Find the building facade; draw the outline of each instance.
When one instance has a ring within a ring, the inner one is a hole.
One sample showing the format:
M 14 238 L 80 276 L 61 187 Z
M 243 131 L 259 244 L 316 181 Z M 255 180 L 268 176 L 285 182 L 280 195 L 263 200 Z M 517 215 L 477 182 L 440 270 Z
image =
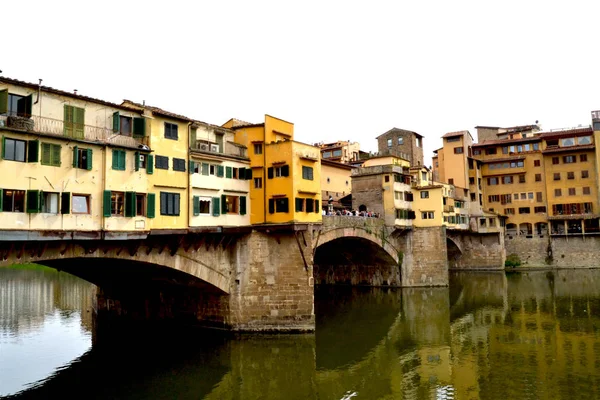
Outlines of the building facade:
M 393 155 L 408 160 L 411 166 L 420 166 L 424 165 L 423 160 L 423 136 L 415 132 L 397 128 L 393 128 L 377 137 L 378 145 L 378 151 L 379 155 Z
M 324 208 L 327 207 L 328 211 L 340 209 L 346 209 L 352 207 L 351 193 L 352 187 L 351 183 L 353 166 L 321 158 L 321 201 Z
M 325 160 L 343 163 L 346 164 L 359 161 L 360 147 L 358 142 L 340 141 L 332 143 L 318 143 L 314 145 L 319 147 L 321 152 L 321 158 Z

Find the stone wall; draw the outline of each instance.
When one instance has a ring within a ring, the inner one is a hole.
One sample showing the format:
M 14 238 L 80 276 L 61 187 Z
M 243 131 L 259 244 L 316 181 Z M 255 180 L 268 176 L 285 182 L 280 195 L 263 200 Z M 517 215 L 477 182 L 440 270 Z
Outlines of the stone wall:
M 448 265 L 445 228 L 441 227 L 432 227 L 430 228 L 414 228 L 407 236 L 407 250 L 404 256 L 402 267 L 402 286 L 447 286 L 449 281 L 448 274 Z
M 600 267 L 600 237 L 594 236 L 579 236 L 542 237 L 536 236 L 530 238 L 523 236 L 518 236 L 506 237 L 505 241 L 506 251 L 506 255 L 517 254 L 521 260 L 522 266 L 539 267 L 582 268 L 587 268 Z
M 476 234 L 465 232 L 448 234 L 448 237 L 456 243 L 460 249 L 461 254 L 457 256 L 456 260 L 450 267 L 453 269 L 466 269 L 470 270 L 485 269 L 504 269 L 505 256 L 504 241 L 504 236 L 501 234 Z
M 522 262 L 522 266 L 530 266 L 534 267 L 541 266 L 549 266 L 546 262 L 546 258 L 548 254 L 549 238 L 548 236 L 541 237 L 535 236 L 528 238 L 524 236 L 505 236 L 505 243 L 506 255 L 517 254 Z
M 310 227 L 307 231 L 295 232 L 253 232 L 238 242 L 237 256 L 230 294 L 230 324 L 233 330 L 240 331 L 314 331 L 314 312 L 313 301 L 314 297 L 312 247 L 313 233 Z M 298 234 L 298 242 L 294 236 Z

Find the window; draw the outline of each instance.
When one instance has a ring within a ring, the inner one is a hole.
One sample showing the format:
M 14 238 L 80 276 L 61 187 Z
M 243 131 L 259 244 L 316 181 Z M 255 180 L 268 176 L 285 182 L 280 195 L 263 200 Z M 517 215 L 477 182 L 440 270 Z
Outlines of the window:
M 504 146 L 503 148 L 502 146 L 502 153 L 504 154 L 508 154 L 509 150 L 508 146 Z
M 260 177 L 258 178 L 254 178 L 254 188 L 257 189 L 261 189 L 262 187 L 262 178 Z
M 63 132 L 65 136 L 81 139 L 85 138 L 84 137 L 84 129 L 85 113 L 85 109 L 66 105 L 64 107 L 64 117 Z
M 403 137 L 398 137 L 397 140 L 397 144 L 399 145 L 403 145 L 404 143 Z
M 61 146 L 57 144 L 42 143 L 41 147 L 42 147 L 41 165 L 60 166 L 61 164 Z
M 539 167 L 541 165 L 541 161 L 539 160 L 534 160 L 534 167 Z
M 282 165 L 284 166 L 274 167 L 269 167 L 267 173 L 268 171 L 268 179 L 272 179 L 275 175 L 275 177 L 285 177 L 289 176 L 289 166 L 287 165 Z
M 270 199 L 274 201 L 275 212 L 278 213 L 287 213 L 289 209 L 288 206 L 288 198 L 278 198 L 274 199 Z
M 461 137 L 459 136 L 453 136 L 455 137 L 450 137 L 446 139 L 446 142 L 450 143 L 453 142 L 457 142 L 461 140 Z
M 59 198 L 58 193 L 42 192 L 42 198 L 41 213 L 47 213 L 58 214 L 58 204 Z
M 527 193 L 520 193 L 520 199 L 522 200 L 526 200 L 527 198 Z
M 547 140 L 547 147 L 557 147 L 558 145 L 558 140 L 556 139 L 552 139 L 554 140 Z
M 151 156 L 147 154 L 140 154 L 139 152 L 135 152 L 135 170 L 137 171 L 141 169 L 148 169 L 148 158 Z M 198 171 L 199 164 L 192 161 L 191 160 L 190 164 L 195 172 L 199 172 Z
M 464 150 L 464 148 L 462 147 L 455 147 L 454 149 L 454 153 L 457 154 L 463 154 Z
M 0 91 L 0 104 L 3 104 L 3 108 L 0 110 L 0 114 L 4 115 L 30 117 L 31 115 L 32 95 L 26 97 L 18 95 L 8 93 L 7 89 Z
M 586 145 L 591 144 L 591 136 L 583 136 L 578 138 L 578 144 L 581 145 Z
M 262 143 L 254 143 L 253 147 L 254 149 L 254 153 L 255 155 L 259 155 L 262 154 L 263 150 L 263 148 Z
M 2 211 L 7 212 L 25 212 L 25 190 L 19 190 L 5 189 L 1 191 L 2 195 Z
M 423 211 L 425 212 L 421 212 L 421 218 L 424 219 L 434 219 L 434 212 L 432 211 Z
M 536 201 L 538 202 L 542 202 L 543 200 L 543 196 L 542 192 L 536 192 Z
M 73 149 L 73 167 L 82 169 L 91 170 L 92 168 L 92 149 L 81 149 L 76 146 Z
M 421 191 L 420 194 L 420 198 L 425 199 L 429 198 L 429 192 L 427 191 Z
M 2 157 L 3 159 L 7 160 L 25 162 L 26 145 L 26 141 L 6 138 L 3 138 Z
M 476 201 L 476 195 L 475 193 L 471 193 L 470 195 L 470 199 L 472 202 Z
M 73 214 L 90 214 L 90 195 L 84 194 L 72 194 L 72 210 Z M 63 202 L 66 200 L 65 197 L 68 198 L 67 196 L 63 196 Z
M 519 210 L 519 214 L 530 214 L 530 207 L 520 207 Z
M 132 129 L 133 121 L 131 117 L 121 116 L 119 116 L 119 131 L 121 135 L 130 136 L 131 136 L 132 132 Z
M 500 196 L 498 195 L 489 195 L 488 198 L 488 202 L 499 202 L 500 200 Z
M 491 177 L 493 178 L 488 178 L 488 185 L 498 185 L 498 178 L 496 177 Z
M 304 199 L 302 198 L 295 198 L 295 211 L 298 212 L 302 212 L 304 209 Z M 312 202 L 312 201 L 313 200 L 309 201 Z
M 477 149 L 473 149 L 473 155 L 476 156 L 474 155 L 479 155 L 481 154 L 481 150 Z
M 174 158 L 173 159 L 173 170 L 176 171 L 180 171 L 185 172 L 186 170 L 186 162 L 184 159 Z
M 178 138 L 178 125 L 176 124 L 165 122 L 164 124 L 165 138 L 167 138 L 177 140 Z
M 160 211 L 161 215 L 178 216 L 180 215 L 180 193 L 160 192 Z
M 502 178 L 502 183 L 505 184 L 512 184 L 513 182 L 513 176 L 505 176 L 503 177 Z
M 112 191 L 111 194 L 111 216 L 124 216 L 125 193 L 124 192 L 120 192 Z
M 200 197 L 199 200 L 199 214 L 210 215 L 211 205 L 211 198 L 205 197 Z
M 561 180 L 561 178 L 560 173 L 554 173 L 553 176 L 553 180 L 556 181 Z
M 487 220 L 485 219 L 487 218 L 480 218 L 479 223 L 481 227 L 486 227 Z
M 306 180 L 313 180 L 313 169 L 312 167 L 302 166 L 302 178 Z
M 546 207 L 544 206 L 536 206 L 538 207 L 534 207 L 534 213 L 546 213 Z
M 508 208 L 504 209 L 504 214 L 509 215 L 514 215 L 515 213 L 515 209 L 513 208 Z
M 331 158 L 331 151 L 326 151 L 322 153 L 322 157 L 325 158 Z
M 571 180 L 574 179 L 575 174 L 573 173 L 575 172 L 567 172 L 567 179 Z
M 112 153 L 112 169 L 114 170 L 118 170 L 123 171 L 127 168 L 125 168 L 126 164 L 126 154 L 124 150 L 113 150 Z
M 587 154 L 581 154 L 580 157 L 580 162 L 587 162 Z
M 416 147 L 417 147 L 421 148 L 422 146 L 422 138 L 418 137 L 416 139 Z
M 389 182 L 390 178 L 389 175 L 385 175 L 384 178 L 384 180 L 386 183 Z
M 403 201 L 404 199 L 404 192 L 396 191 L 394 191 L 394 196 L 396 201 L 397 200 Z
M 542 179 L 541 174 L 535 174 L 535 180 L 536 182 L 540 182 Z
M 341 157 L 342 155 L 342 151 L 341 149 L 339 150 L 334 150 L 333 153 L 333 157 Z
M 588 195 L 591 194 L 590 187 L 583 187 L 583 193 L 584 195 Z
M 527 197 L 529 200 L 533 200 L 534 196 L 534 193 L 533 192 L 529 192 L 527 193 Z
M 560 188 L 554 190 L 554 195 L 555 197 L 559 197 L 562 196 L 562 192 Z
M 573 196 L 576 195 L 576 189 L 574 188 L 569 188 L 568 191 L 569 196 Z
M 581 177 L 583 178 L 587 178 L 589 177 L 589 173 L 588 170 L 582 170 L 581 173 Z
M 239 197 L 237 196 L 223 195 L 222 198 L 222 214 L 239 214 Z
M 559 164 L 559 157 L 552 157 L 552 164 L 555 165 Z
M 490 149 L 486 149 L 486 155 L 493 155 L 497 154 L 497 149 L 495 148 L 488 148 Z
M 387 147 L 390 148 L 392 147 L 392 139 L 387 139 Z
M 168 170 L 169 164 L 169 158 L 165 156 L 161 156 L 157 155 L 155 157 L 155 167 L 158 169 Z
M 313 199 L 306 199 L 306 212 L 318 212 L 318 201 L 313 201 Z
M 524 183 L 526 182 L 526 178 L 525 175 L 519 175 L 519 183 Z
M 561 139 L 561 146 L 564 147 L 571 146 L 575 145 L 575 141 L 574 138 L 563 138 L 565 139 Z
M 563 156 L 563 162 L 566 163 L 575 163 L 576 161 L 576 156 L 572 155 L 568 156 Z
M 475 183 L 475 178 L 473 177 L 469 177 L 469 183 L 470 185 L 474 185 Z
M 448 181 L 448 182 L 450 185 L 454 185 L 454 180 L 453 178 L 449 178 Z

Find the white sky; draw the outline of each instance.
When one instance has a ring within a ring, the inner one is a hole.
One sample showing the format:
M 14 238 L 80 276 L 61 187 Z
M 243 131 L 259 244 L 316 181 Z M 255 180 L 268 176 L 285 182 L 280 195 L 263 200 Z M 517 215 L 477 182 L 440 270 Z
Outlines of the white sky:
M 362 150 L 377 150 L 375 137 L 393 127 L 408 129 L 425 135 L 426 165 L 431 164 L 431 150 L 440 147 L 442 134 L 468 128 L 475 138 L 475 125 L 508 126 L 533 123 L 538 119 L 545 129 L 590 124 L 590 111 L 600 108 L 600 1 L 371 1 L 178 1 L 32 1 L 6 1 L 0 8 L 5 41 L 0 63 L 4 76 L 37 83 L 37 78 L 44 78 L 44 85 L 116 102 L 127 98 L 218 125 L 233 117 L 260 123 L 266 113 L 295 123 L 295 139 L 307 143 L 341 140 L 359 141 Z

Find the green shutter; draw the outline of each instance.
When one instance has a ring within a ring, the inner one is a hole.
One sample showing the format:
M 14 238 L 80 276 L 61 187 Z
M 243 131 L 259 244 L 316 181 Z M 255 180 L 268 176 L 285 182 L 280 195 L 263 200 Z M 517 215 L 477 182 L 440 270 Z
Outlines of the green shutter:
M 224 175 L 224 167 L 222 165 L 218 165 L 217 168 L 217 177 L 223 177 Z
M 268 205 L 269 213 L 271 214 L 275 213 L 275 199 L 269 199 L 268 201 Z
M 134 217 L 136 214 L 136 192 L 126 192 L 125 195 L 125 216 L 128 217 Z
M 267 171 L 268 171 L 268 179 L 273 179 L 274 175 L 274 169 L 273 167 L 269 167 Z
M 0 90 L 0 114 L 4 114 L 8 113 L 8 89 L 3 89 L 5 90 Z
M 110 217 L 112 213 L 111 212 L 111 206 L 112 192 L 109 190 L 104 190 L 103 195 L 103 216 L 106 217 Z
M 227 209 L 226 195 L 221 195 L 221 212 L 222 214 L 226 214 L 228 210 Z
M 246 213 L 246 197 L 244 196 L 240 196 L 239 200 L 240 202 L 240 215 L 245 215 Z
M 251 168 L 247 168 L 245 171 L 245 179 L 248 180 L 252 180 L 252 170 Z
M 209 175 L 209 164 L 207 163 L 202 163 L 202 175 Z
M 53 145 L 55 144 L 51 145 L 51 165 L 54 166 L 60 166 L 61 164 L 61 145 Z
M 50 144 L 46 143 L 42 143 L 42 147 L 41 164 L 46 165 L 50 165 L 51 150 L 49 149 L 51 148 Z
M 195 164 L 193 160 L 189 160 L 188 171 L 189 169 L 189 174 L 193 174 L 194 172 L 194 170 Z
M 281 168 L 281 176 L 286 177 L 290 176 L 289 175 L 289 165 L 283 165 Z
M 314 212 L 317 213 L 321 212 L 321 210 L 319 208 L 319 200 L 314 200 Z
M 76 146 L 74 146 L 73 151 L 73 160 L 72 165 L 75 169 L 77 167 L 78 161 L 78 147 Z
M 154 218 L 155 216 L 155 194 L 153 193 L 148 193 L 147 198 L 147 217 L 150 218 Z
M 74 136 L 73 135 L 73 107 L 65 104 L 64 109 L 64 135 L 70 137 Z
M 124 171 L 127 169 L 125 168 L 126 162 L 126 153 L 124 150 L 120 150 L 118 154 L 118 159 L 119 157 L 118 164 L 119 170 Z
M 84 137 L 84 132 L 85 110 L 82 108 L 74 107 L 74 137 L 76 138 L 83 139 Z
M 117 170 L 119 165 L 119 161 L 118 150 L 114 150 L 113 148 L 112 153 L 112 168 L 113 170 Z
M 61 193 L 61 214 L 70 214 L 70 208 L 71 210 L 70 203 L 71 198 L 70 196 L 70 192 L 65 192 Z
M 27 146 L 27 153 L 28 151 L 27 160 L 29 162 L 38 162 L 39 158 L 39 141 L 37 140 L 29 140 Z
M 3 189 L 0 189 L 0 212 L 4 211 L 3 210 Z
M 2 159 L 5 159 L 5 155 L 6 141 L 6 137 L 4 136 L 2 136 Z
M 149 154 L 146 158 L 146 169 L 148 175 L 153 174 L 154 166 L 154 156 Z
M 27 190 L 26 208 L 26 212 L 29 213 L 38 213 L 40 209 L 40 201 L 39 190 Z
M 87 162 L 86 169 L 88 170 L 92 170 L 93 162 L 93 153 L 92 149 L 86 149 L 87 155 Z
M 113 113 L 113 132 L 118 133 L 116 132 L 120 132 L 120 114 L 118 111 Z
M 135 152 L 134 155 L 134 159 L 135 171 L 139 171 L 140 161 L 140 154 L 139 152 Z
M 295 198 L 295 210 L 296 212 L 300 212 L 303 211 L 304 201 L 304 199 L 300 198 Z
M 133 137 L 145 137 L 146 133 L 146 122 L 144 118 L 135 117 L 134 119 L 133 117 Z
M 214 197 L 213 199 L 212 197 L 213 212 L 213 216 L 219 216 L 220 214 L 220 200 L 218 197 Z
M 200 200 L 198 196 L 193 196 L 193 214 L 194 216 L 198 216 L 200 213 Z
M 230 178 L 231 180 L 232 176 L 232 167 L 228 166 L 226 168 L 226 178 Z

